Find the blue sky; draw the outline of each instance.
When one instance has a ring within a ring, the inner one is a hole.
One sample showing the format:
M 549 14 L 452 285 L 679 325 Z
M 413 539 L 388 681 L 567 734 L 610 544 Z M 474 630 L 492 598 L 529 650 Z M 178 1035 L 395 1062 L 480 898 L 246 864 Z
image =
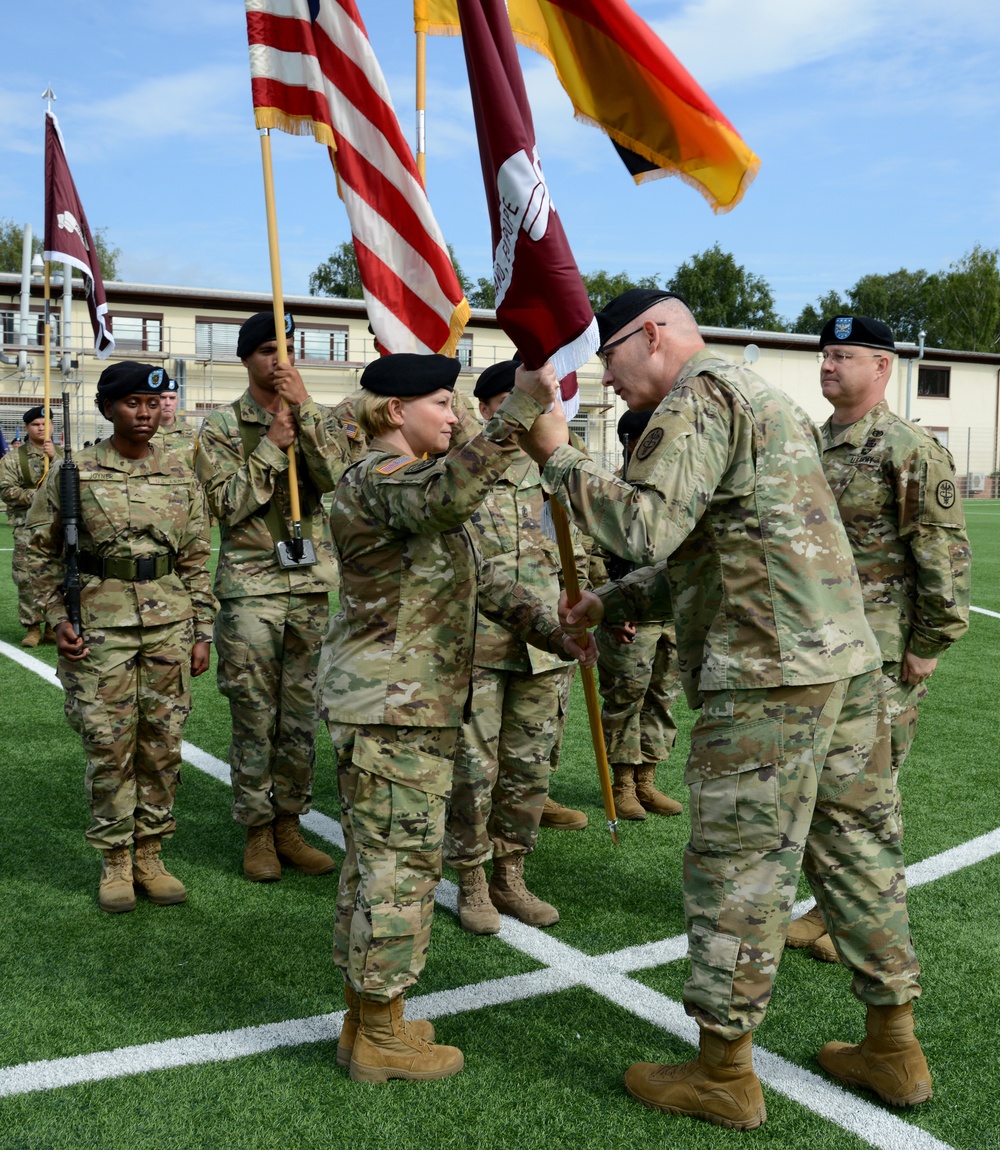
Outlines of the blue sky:
M 1000 247 L 1000 5 L 974 0 L 639 0 L 633 5 L 673 49 L 763 161 L 757 180 L 734 212 L 716 217 L 698 194 L 676 178 L 635 186 L 601 132 L 577 123 L 547 61 L 522 52 L 540 151 L 553 198 L 581 269 L 668 277 L 679 262 L 717 242 L 772 285 L 779 313 L 792 316 L 827 289 L 845 290 L 865 272 L 946 267 L 976 244 Z M 266 291 L 269 282 L 259 143 L 253 124 L 243 4 L 237 0 L 188 0 L 127 4 L 122 0 L 43 0 L 9 6 L 4 17 L 5 64 L 0 81 L 0 216 L 43 226 L 43 90 L 51 83 L 69 159 L 92 228 L 103 227 L 122 252 L 121 274 L 128 281 Z M 428 191 L 443 232 L 471 278 L 491 274 L 490 234 L 460 40 L 434 37 L 428 44 Z M 276 189 L 285 291 L 305 294 L 310 272 L 350 233 L 325 150 L 309 140 L 274 134 Z M 407 136 L 413 138 L 414 44 L 409 0 L 358 0 Z

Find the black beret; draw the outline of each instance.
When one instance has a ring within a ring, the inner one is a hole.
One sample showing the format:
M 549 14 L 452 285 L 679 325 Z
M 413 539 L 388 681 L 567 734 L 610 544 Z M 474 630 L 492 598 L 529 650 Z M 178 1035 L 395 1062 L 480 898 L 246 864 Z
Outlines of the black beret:
M 500 362 L 490 366 L 481 373 L 476 383 L 473 394 L 478 400 L 485 401 L 498 395 L 507 393 L 513 390 L 515 373 L 520 363 L 519 359 Z
M 618 421 L 617 432 L 620 441 L 624 447 L 626 435 L 634 443 L 644 432 L 653 414 L 652 410 L 640 411 L 627 410 Z
M 596 315 L 599 329 L 600 344 L 602 348 L 619 330 L 661 300 L 677 299 L 684 303 L 683 297 L 673 292 L 663 289 L 633 288 L 616 297 Z
M 42 405 L 37 405 L 24 412 L 23 421 L 26 424 L 33 422 L 44 417 L 44 409 Z M 51 409 L 49 415 L 50 420 L 54 418 Z
M 360 383 L 362 388 L 379 395 L 411 398 L 430 394 L 440 389 L 453 390 L 461 367 L 459 359 L 438 354 L 424 354 L 400 352 L 384 356 L 369 363 L 363 371 Z
M 254 314 L 240 326 L 237 347 L 237 356 L 242 359 L 249 357 L 263 343 L 276 338 L 275 332 L 274 313 L 273 310 Z M 294 320 L 290 313 L 284 313 L 285 335 L 291 335 L 295 329 Z
M 862 346 L 895 352 L 895 345 L 892 331 L 889 326 L 879 320 L 861 316 L 836 316 L 825 324 L 820 335 L 820 348 L 832 344 L 842 344 Z
M 132 361 L 119 361 L 107 367 L 99 377 L 96 401 L 99 408 L 103 411 L 105 403 L 132 394 L 155 394 L 160 395 L 178 390 L 176 381 L 169 379 L 164 368 Z

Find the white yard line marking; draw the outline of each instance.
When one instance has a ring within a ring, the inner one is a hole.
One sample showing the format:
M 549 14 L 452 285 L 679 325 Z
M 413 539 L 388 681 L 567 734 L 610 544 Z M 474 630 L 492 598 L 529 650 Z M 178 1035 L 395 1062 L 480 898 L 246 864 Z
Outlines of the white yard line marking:
M 1000 618 L 1000 613 L 979 607 L 973 606 L 969 608 L 973 612 L 979 613 L 996 618 Z
M 681 935 L 596 956 L 586 955 L 540 930 L 503 916 L 500 940 L 543 965 L 546 969 L 410 998 L 412 1016 L 434 1018 L 518 1001 L 583 986 L 632 1014 L 697 1046 L 697 1028 L 678 1002 L 627 977 L 630 972 L 656 967 L 685 957 L 688 939 Z M 21 1065 L 0 1069 L 0 1096 L 48 1090 L 79 1083 L 249 1056 L 276 1048 L 337 1039 L 342 1017 L 336 1013 Z M 766 1085 L 883 1150 L 951 1150 L 950 1146 L 889 1112 L 758 1046 L 754 1054 L 759 1076 Z M 907 868 L 907 886 L 918 886 L 1000 853 L 1000 828 Z M 183 760 L 228 785 L 229 765 L 186 741 L 182 748 Z M 343 833 L 338 821 L 313 810 L 302 821 L 317 836 L 343 849 Z M 1 641 L 0 652 L 54 685 L 60 686 L 50 666 Z M 455 913 L 458 892 L 453 882 L 441 880 L 435 901 Z M 799 914 L 813 904 L 807 899 L 794 907 Z

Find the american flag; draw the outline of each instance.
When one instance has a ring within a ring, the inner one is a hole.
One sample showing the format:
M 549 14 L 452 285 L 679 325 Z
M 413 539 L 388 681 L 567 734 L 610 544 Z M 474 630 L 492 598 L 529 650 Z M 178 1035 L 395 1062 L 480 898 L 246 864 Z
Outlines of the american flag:
M 311 135 L 329 147 L 339 192 L 347 210 L 370 323 L 379 342 L 390 351 L 453 354 L 469 316 L 469 308 L 391 102 L 390 95 L 354 0 L 246 0 L 253 100 L 257 127 Z

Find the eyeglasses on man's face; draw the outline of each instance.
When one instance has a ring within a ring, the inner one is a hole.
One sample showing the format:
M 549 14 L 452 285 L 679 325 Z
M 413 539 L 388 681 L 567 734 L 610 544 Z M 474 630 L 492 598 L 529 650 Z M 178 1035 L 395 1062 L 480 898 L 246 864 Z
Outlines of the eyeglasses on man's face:
M 819 356 L 821 362 L 825 363 L 832 360 L 836 364 L 840 365 L 854 359 L 873 358 L 881 358 L 886 353 L 863 353 L 849 352 L 839 349 L 822 351 Z
M 608 352 L 622 344 L 636 334 L 644 330 L 645 325 L 643 324 L 621 337 L 611 342 L 604 345 L 597 353 L 597 357 L 603 368 L 606 370 L 609 363 Z M 657 322 L 656 326 L 666 326 L 665 322 Z

